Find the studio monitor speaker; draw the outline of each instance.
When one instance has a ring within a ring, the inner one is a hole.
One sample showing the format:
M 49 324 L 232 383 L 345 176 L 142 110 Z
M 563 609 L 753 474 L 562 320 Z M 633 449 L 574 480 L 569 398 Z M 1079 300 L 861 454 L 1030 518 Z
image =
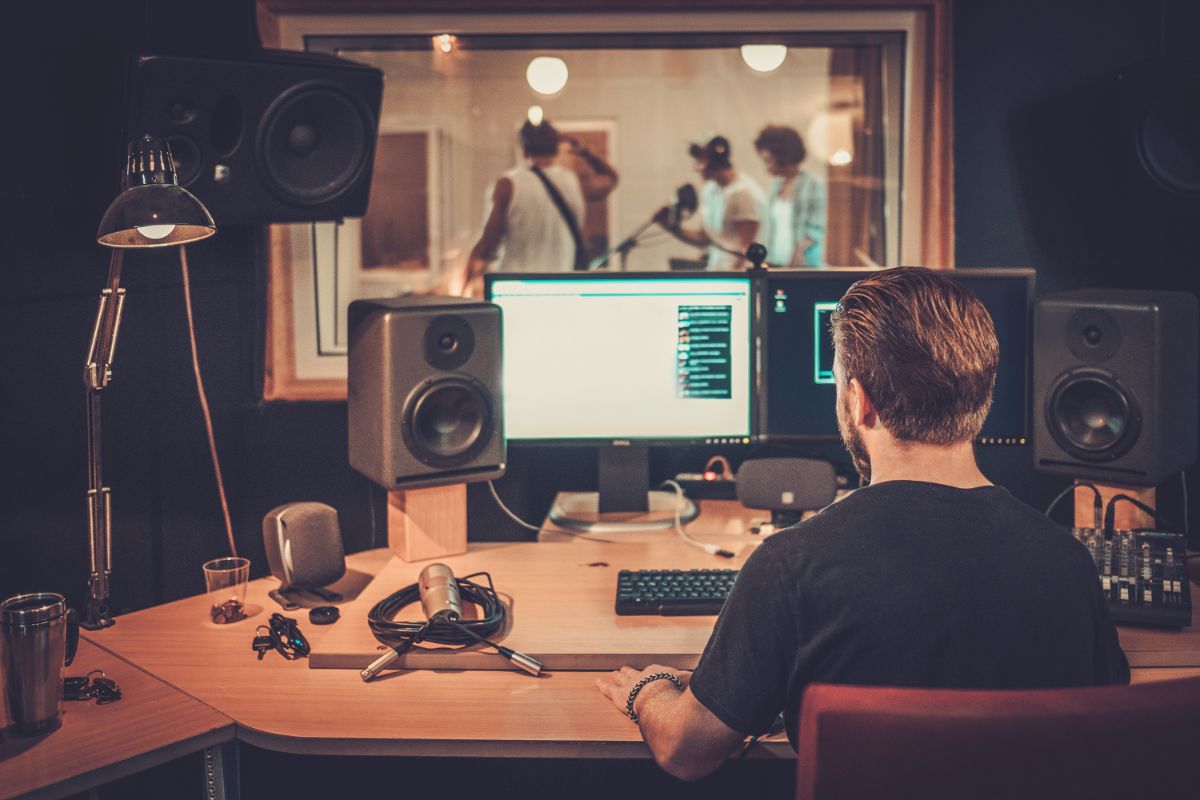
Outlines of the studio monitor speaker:
M 1195 461 L 1197 454 L 1198 329 L 1196 296 L 1181 292 L 1088 289 L 1049 295 L 1040 300 L 1035 308 L 1034 395 L 1034 464 L 1040 470 L 1121 485 L 1154 486 Z
M 239 57 L 213 58 L 143 55 L 133 61 L 126 126 L 127 139 L 146 133 L 167 139 L 175 159 L 180 183 L 205 203 L 218 225 L 329 220 L 364 215 L 368 202 L 382 92 L 382 73 L 374 68 L 325 54 L 264 50 Z
M 1200 62 L 1193 60 L 1187 62 L 1146 64 L 1124 70 L 1117 77 L 1121 101 L 1118 128 L 1130 182 L 1125 190 L 1135 202 L 1151 206 L 1159 213 L 1185 214 L 1193 218 L 1200 205 L 1200 108 L 1195 99 L 1200 91 Z
M 500 390 L 501 362 L 501 315 L 498 305 L 452 297 L 410 296 L 389 299 L 356 301 L 350 304 L 348 378 L 349 461 L 352 467 L 390 491 L 487 480 L 503 475 L 505 448 Z

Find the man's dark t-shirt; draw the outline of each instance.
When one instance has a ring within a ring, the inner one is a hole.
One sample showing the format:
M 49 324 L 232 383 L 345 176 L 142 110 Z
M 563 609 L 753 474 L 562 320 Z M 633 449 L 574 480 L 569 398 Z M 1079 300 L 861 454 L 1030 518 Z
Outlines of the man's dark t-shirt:
M 892 481 L 861 489 L 812 518 L 765 541 L 744 564 L 689 685 L 697 699 L 728 726 L 745 735 L 763 733 L 782 710 L 794 746 L 802 691 L 810 682 L 949 688 L 1048 688 L 1129 682 L 1129 671 L 1088 553 L 1069 533 L 997 486 L 966 489 L 914 481 Z

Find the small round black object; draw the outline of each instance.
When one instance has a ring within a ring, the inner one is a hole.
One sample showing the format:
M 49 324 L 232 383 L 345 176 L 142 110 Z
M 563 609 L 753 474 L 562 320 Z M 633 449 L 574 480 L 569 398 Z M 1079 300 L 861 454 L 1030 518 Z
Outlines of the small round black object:
M 313 608 L 309 611 L 309 618 L 311 623 L 317 625 L 325 625 L 334 623 L 339 619 L 340 615 L 339 609 L 334 606 L 321 606 Z

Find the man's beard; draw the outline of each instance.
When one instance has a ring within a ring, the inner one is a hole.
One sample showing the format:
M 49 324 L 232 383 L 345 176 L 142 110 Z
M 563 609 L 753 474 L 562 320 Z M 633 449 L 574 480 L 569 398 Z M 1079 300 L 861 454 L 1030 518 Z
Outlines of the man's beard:
M 862 480 L 863 484 L 869 484 L 871 476 L 871 467 L 869 455 L 858 432 L 852 425 L 848 398 L 843 402 L 837 402 L 837 418 L 839 430 L 843 444 L 851 457 L 852 461 Z

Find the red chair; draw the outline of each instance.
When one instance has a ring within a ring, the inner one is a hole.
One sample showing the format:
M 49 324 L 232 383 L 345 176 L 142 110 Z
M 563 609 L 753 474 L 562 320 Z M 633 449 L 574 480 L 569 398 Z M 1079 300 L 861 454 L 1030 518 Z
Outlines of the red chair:
M 998 691 L 894 688 L 812 684 L 804 694 L 798 727 L 798 800 L 876 798 L 1004 798 L 1069 800 L 1105 798 L 1175 800 L 1200 796 L 1200 677 L 1125 686 L 1042 690 Z

